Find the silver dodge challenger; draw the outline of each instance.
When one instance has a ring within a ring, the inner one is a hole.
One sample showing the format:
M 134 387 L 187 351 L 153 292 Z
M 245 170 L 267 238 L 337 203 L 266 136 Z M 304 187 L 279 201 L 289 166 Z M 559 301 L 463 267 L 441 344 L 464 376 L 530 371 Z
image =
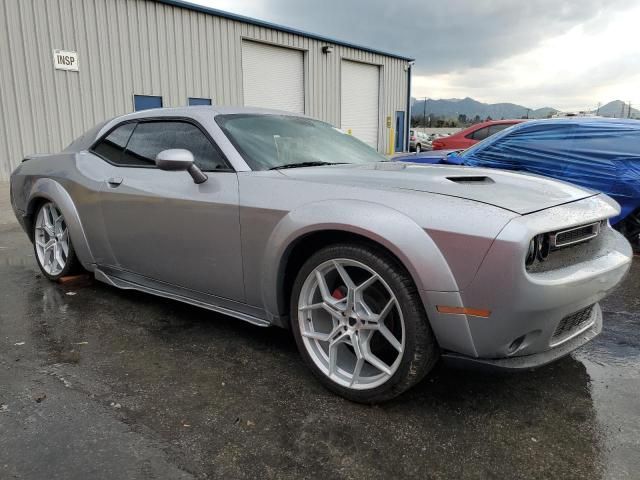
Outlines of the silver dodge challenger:
M 195 305 L 259 325 L 290 328 L 305 363 L 327 388 L 349 399 L 366 403 L 388 400 L 419 382 L 442 356 L 458 363 L 474 363 L 509 369 L 528 369 L 558 359 L 592 339 L 602 330 L 602 314 L 598 302 L 619 283 L 628 270 L 632 255 L 628 242 L 609 226 L 608 219 L 619 214 L 619 206 L 605 195 L 546 178 L 492 169 L 420 165 L 390 161 L 353 137 L 321 121 L 282 112 L 242 108 L 192 107 L 143 111 L 115 118 L 87 132 L 58 154 L 28 156 L 11 175 L 11 200 L 16 216 L 32 242 L 39 267 L 51 281 L 83 269 L 92 273 L 96 279 L 118 288 L 133 289 Z

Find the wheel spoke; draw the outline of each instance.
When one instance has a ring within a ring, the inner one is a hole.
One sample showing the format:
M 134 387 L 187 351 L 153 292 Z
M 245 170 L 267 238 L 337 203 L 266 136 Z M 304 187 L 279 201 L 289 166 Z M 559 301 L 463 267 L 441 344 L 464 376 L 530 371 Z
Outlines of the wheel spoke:
M 344 342 L 347 338 L 349 334 L 343 333 L 333 339 L 329 344 L 328 350 L 329 354 L 329 376 L 335 374 L 337 363 L 338 348 L 340 344 Z
M 343 265 L 336 261 L 333 262 L 335 268 L 337 271 L 346 287 L 351 290 L 356 288 L 356 286 L 343 266 Z
M 55 236 L 53 214 L 51 208 L 52 208 L 50 204 L 43 207 L 43 228 L 49 236 Z
M 347 311 L 353 311 L 355 307 L 355 300 L 356 286 L 347 272 L 343 265 L 336 261 L 333 262 L 333 263 L 336 270 L 347 288 L 347 303 L 346 307 Z
M 54 231 L 62 233 L 62 224 L 64 220 L 64 219 L 61 213 L 56 218 L 54 222 Z
M 391 298 L 385 306 L 380 314 L 379 314 L 377 319 L 378 323 L 383 323 L 386 318 L 395 304 L 395 298 Z
M 64 260 L 62 256 L 63 251 L 61 243 L 57 243 L 54 250 L 55 256 L 56 261 L 61 271 L 64 267 Z
M 65 229 L 61 237 L 60 242 L 59 242 L 62 248 L 63 252 L 65 256 L 65 262 L 69 254 L 68 229 Z
M 401 343 L 400 343 L 389 329 L 383 324 L 378 324 L 378 330 L 381 335 L 400 353 L 403 351 Z
M 360 374 L 362 370 L 362 368 L 366 360 L 362 357 L 357 359 L 352 378 L 350 382 L 350 386 L 352 386 L 357 383 L 360 378 Z
M 313 332 L 304 332 L 303 331 L 302 336 L 320 341 L 321 341 L 325 342 L 329 340 L 331 334 L 330 333 L 328 334 L 319 332 L 315 332 L 311 331 Z
M 323 274 L 318 270 L 316 270 L 315 273 L 316 280 L 323 300 L 326 302 L 332 301 L 329 299 L 333 298 L 330 293 Z
M 319 309 L 324 309 L 325 307 L 325 303 L 324 301 L 322 302 L 315 303 L 313 304 L 305 305 L 301 307 L 299 307 L 299 311 L 303 312 L 306 311 L 314 310 Z
M 53 248 L 54 248 L 56 243 L 55 239 L 51 239 L 45 243 L 43 247 L 44 248 L 44 252 L 48 252 Z
M 306 331 L 302 332 L 302 336 L 320 341 L 327 342 L 333 338 L 337 336 L 336 335 L 340 330 L 340 326 L 334 328 L 331 332 L 327 333 L 318 332 L 312 331 Z
M 43 251 L 43 265 L 46 269 L 51 267 L 52 256 L 50 250 L 45 247 Z
M 52 209 L 51 205 L 50 204 L 45 207 L 45 223 L 47 227 L 52 228 L 54 224 L 54 221 Z
M 373 319 L 374 315 L 372 311 L 369 307 L 364 300 L 360 299 L 357 303 L 358 303 L 364 312 L 368 319 Z
M 364 356 L 365 360 L 373 366 L 382 372 L 390 376 L 392 373 L 389 367 L 377 357 L 369 351 L 365 351 Z
M 379 278 L 377 274 L 374 274 L 368 279 L 360 284 L 356 287 L 356 291 L 360 292 L 360 293 L 370 286 L 375 283 L 378 279 Z

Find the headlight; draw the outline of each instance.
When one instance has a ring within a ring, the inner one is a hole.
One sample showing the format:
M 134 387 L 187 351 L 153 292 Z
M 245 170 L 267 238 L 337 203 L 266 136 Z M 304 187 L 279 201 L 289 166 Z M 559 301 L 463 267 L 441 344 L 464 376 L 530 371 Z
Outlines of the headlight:
M 537 242 L 537 237 L 534 237 L 530 242 L 528 249 L 526 258 L 526 262 L 525 262 L 527 267 L 532 266 L 535 261 L 537 254 L 538 247 Z
M 527 252 L 525 263 L 526 267 L 530 267 L 537 261 L 545 261 L 548 257 L 550 250 L 549 237 L 546 233 L 544 234 L 540 234 L 535 237 L 530 241 Z

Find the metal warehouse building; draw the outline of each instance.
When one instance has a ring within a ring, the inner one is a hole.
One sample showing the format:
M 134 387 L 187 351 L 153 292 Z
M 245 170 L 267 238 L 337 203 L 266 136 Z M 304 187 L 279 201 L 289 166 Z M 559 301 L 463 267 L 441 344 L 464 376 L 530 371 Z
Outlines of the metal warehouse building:
M 411 59 L 175 0 L 0 0 L 0 42 L 3 46 L 3 59 L 0 73 L 0 179 L 5 179 L 26 154 L 58 151 L 90 127 L 106 119 L 138 109 L 160 106 L 170 107 L 194 104 L 247 105 L 281 109 L 306 114 L 343 128 L 382 152 L 405 150 L 409 105 Z

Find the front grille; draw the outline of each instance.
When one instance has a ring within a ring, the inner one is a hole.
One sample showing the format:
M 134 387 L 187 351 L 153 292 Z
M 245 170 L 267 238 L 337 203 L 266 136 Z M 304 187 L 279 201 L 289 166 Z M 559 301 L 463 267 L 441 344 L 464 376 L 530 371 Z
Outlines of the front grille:
M 573 333 L 579 331 L 590 323 L 592 316 L 594 305 L 585 308 L 567 316 L 562 319 L 556 329 L 552 337 L 551 342 L 552 344 L 556 344 L 572 336 Z
M 599 234 L 600 228 L 600 221 L 592 224 L 574 228 L 556 233 L 551 235 L 552 247 L 557 248 L 574 244 L 580 242 L 586 241 L 595 237 Z

